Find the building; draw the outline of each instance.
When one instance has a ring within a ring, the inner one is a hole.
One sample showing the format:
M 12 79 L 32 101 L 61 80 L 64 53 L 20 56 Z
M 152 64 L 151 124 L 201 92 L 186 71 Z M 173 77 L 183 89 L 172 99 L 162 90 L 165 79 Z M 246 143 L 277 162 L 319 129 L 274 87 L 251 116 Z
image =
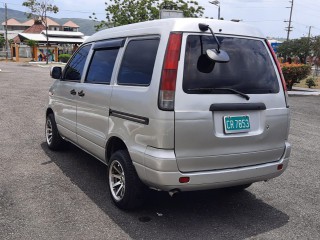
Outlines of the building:
M 79 30 L 79 26 L 73 22 L 71 21 L 67 21 L 65 24 L 61 25 L 58 23 L 49 18 L 46 18 L 48 29 L 48 30 L 57 31 L 71 31 L 78 32 Z M 31 19 L 27 21 L 22 23 L 17 20 L 13 18 L 12 18 L 7 21 L 7 30 L 10 31 L 18 31 L 22 32 L 24 31 L 33 25 L 35 21 L 34 19 Z M 1 25 L 5 27 L 6 23 L 4 21 Z
M 22 58 L 32 59 L 36 61 L 46 61 L 46 57 L 50 61 L 58 61 L 58 55 L 62 53 L 73 53 L 76 48 L 85 41 L 85 36 L 79 30 L 79 26 L 71 21 L 67 21 L 65 24 L 61 25 L 49 18 L 47 20 L 48 32 L 42 21 L 31 20 L 21 23 L 14 19 L 7 20 L 8 33 L 13 32 L 15 33 L 7 39 L 13 39 L 14 44 L 11 44 L 11 55 L 14 60 L 18 61 Z M 36 42 L 37 46 L 32 47 L 28 46 L 29 40 Z M 5 26 L 5 23 L 1 24 Z M 47 41 L 48 43 L 48 49 L 47 46 Z

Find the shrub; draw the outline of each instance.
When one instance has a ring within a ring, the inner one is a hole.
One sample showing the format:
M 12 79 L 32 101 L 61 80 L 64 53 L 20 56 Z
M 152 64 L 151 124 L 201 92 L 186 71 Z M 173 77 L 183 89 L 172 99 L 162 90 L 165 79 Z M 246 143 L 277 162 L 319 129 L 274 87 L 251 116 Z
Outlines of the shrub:
M 309 88 L 317 86 L 316 82 L 314 81 L 314 77 L 309 77 L 308 79 L 307 77 L 306 84 Z
M 66 63 L 70 58 L 72 56 L 69 54 L 60 54 L 59 57 L 59 61 Z
M 311 71 L 311 66 L 302 64 L 293 64 L 283 63 L 285 64 L 281 64 L 282 71 L 288 88 L 288 90 L 292 90 L 292 86 L 297 83 L 298 83 L 309 75 Z

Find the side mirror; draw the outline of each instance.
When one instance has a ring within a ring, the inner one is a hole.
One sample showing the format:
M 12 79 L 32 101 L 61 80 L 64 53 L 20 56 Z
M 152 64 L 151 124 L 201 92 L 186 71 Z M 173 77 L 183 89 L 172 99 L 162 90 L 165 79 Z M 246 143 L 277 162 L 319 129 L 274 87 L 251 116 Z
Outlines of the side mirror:
M 206 52 L 208 57 L 215 62 L 222 63 L 226 63 L 230 61 L 230 59 L 228 53 L 226 51 L 214 49 L 208 49 Z
M 60 67 L 52 67 L 50 72 L 50 76 L 54 79 L 61 79 L 62 75 L 62 68 Z

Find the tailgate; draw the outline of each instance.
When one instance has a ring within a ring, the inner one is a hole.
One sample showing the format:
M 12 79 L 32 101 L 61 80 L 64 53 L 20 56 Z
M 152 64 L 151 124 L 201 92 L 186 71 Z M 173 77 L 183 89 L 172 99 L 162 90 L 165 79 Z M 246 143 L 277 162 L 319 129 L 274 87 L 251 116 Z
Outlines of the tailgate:
M 179 62 L 175 102 L 175 151 L 179 169 L 183 172 L 201 171 L 243 167 L 272 162 L 280 159 L 283 154 L 288 133 L 289 110 L 287 108 L 279 74 L 264 41 L 262 40 L 231 37 L 220 37 L 223 49 L 227 51 L 230 57 L 230 63 L 216 63 L 211 72 L 201 69 L 199 63 L 203 50 L 215 47 L 211 36 L 201 36 L 193 34 L 185 34 L 180 58 L 185 60 Z M 222 90 L 217 88 L 233 88 L 246 94 L 250 99 L 245 98 L 237 94 Z M 207 88 L 218 89 L 213 91 L 202 91 Z

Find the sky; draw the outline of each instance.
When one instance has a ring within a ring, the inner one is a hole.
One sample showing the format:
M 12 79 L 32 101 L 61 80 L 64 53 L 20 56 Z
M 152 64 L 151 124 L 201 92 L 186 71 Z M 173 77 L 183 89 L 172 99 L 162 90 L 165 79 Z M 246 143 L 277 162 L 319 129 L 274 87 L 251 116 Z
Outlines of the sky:
M 258 28 L 268 37 L 281 38 L 286 38 L 287 34 L 285 29 L 288 25 L 284 20 L 289 20 L 291 2 L 288 0 L 220 0 L 221 17 L 226 20 L 237 19 L 241 20 Z M 311 31 L 311 36 L 316 36 L 320 35 L 320 0 L 294 0 L 292 19 L 293 30 L 290 34 L 290 39 L 308 36 L 309 26 L 312 26 Z M 61 9 L 59 13 L 50 15 L 59 18 L 68 18 L 68 17 L 89 19 L 89 15 L 94 11 L 99 20 L 105 19 L 105 4 L 105 0 L 50 0 Z M 209 0 L 197 0 L 199 4 L 205 8 L 204 17 L 209 17 L 218 18 L 218 7 L 209 3 Z M 0 0 L 0 7 L 4 7 L 5 1 L 10 9 L 23 11 L 28 11 L 22 4 L 23 0 Z

